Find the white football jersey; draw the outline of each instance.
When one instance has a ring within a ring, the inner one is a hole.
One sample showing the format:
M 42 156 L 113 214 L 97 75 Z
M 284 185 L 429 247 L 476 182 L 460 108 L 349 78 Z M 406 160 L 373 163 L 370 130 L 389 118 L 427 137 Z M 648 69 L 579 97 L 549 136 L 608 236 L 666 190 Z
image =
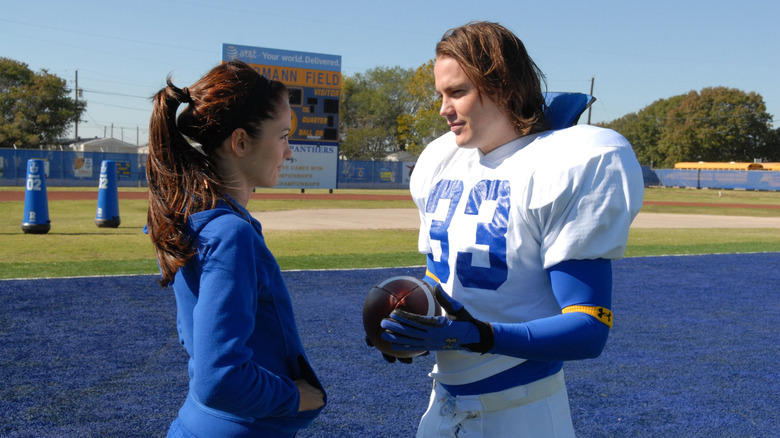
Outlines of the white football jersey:
M 644 189 L 641 169 L 628 141 L 615 131 L 586 125 L 527 136 L 504 145 L 485 155 L 477 149 L 459 149 L 451 132 L 430 143 L 419 158 L 411 175 L 410 190 L 421 216 L 419 250 L 433 260 L 433 271 L 446 292 L 462 303 L 475 318 L 490 322 L 524 322 L 562 313 L 552 291 L 546 269 L 566 260 L 603 258 L 616 259 L 624 255 L 630 225 L 641 206 Z M 524 360 L 506 356 L 453 351 L 437 353 L 437 364 L 432 375 L 442 383 L 455 385 L 475 382 L 519 364 Z

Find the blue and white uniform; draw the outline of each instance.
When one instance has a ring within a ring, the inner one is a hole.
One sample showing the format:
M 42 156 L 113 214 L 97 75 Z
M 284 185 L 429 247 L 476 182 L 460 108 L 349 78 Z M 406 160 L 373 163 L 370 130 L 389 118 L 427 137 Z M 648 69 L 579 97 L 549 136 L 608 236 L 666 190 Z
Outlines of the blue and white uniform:
M 484 155 L 477 149 L 458 148 L 451 132 L 430 143 L 419 158 L 411 176 L 410 191 L 420 213 L 419 251 L 428 257 L 429 276 L 476 318 L 494 325 L 496 347 L 485 355 L 464 350 L 437 351 L 432 377 L 452 394 L 473 395 L 528 384 L 558 373 L 564 360 L 583 358 L 593 354 L 571 349 L 571 330 L 586 324 L 606 333 L 611 325 L 611 276 L 604 292 L 585 298 L 554 289 L 557 268 L 566 273 L 570 261 L 591 260 L 598 269 L 611 273 L 610 260 L 624 256 L 630 224 L 641 206 L 644 189 L 641 170 L 630 144 L 615 131 L 583 125 L 521 137 Z M 519 332 L 529 339 L 517 342 Z M 600 353 L 603 344 L 593 347 Z
M 217 208 L 192 215 L 188 223 L 189 235 L 199 251 L 176 274 L 173 284 L 178 310 L 177 324 L 180 341 L 188 353 L 189 394 L 172 429 L 182 426 L 196 436 L 211 437 L 291 437 L 300 429 L 311 423 L 322 409 L 298 413 L 299 393 L 294 381 L 302 378 L 317 388 L 323 389 L 308 363 L 294 318 L 291 300 L 279 267 L 264 241 L 261 224 L 239 205 L 232 209 L 223 201 Z

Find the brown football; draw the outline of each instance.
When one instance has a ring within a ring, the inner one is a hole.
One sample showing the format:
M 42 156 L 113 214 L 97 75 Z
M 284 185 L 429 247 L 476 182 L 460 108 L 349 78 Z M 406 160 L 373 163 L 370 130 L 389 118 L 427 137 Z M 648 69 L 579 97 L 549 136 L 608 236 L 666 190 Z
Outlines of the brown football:
M 419 356 L 424 351 L 393 351 L 390 347 L 390 343 L 382 339 L 381 335 L 383 330 L 380 325 L 382 320 L 387 317 L 396 309 L 427 316 L 441 316 L 441 310 L 434 298 L 432 289 L 429 284 L 422 280 L 409 276 L 396 276 L 385 280 L 370 289 L 366 297 L 363 308 L 363 323 L 366 334 L 371 343 L 383 353 L 399 358 L 408 358 Z

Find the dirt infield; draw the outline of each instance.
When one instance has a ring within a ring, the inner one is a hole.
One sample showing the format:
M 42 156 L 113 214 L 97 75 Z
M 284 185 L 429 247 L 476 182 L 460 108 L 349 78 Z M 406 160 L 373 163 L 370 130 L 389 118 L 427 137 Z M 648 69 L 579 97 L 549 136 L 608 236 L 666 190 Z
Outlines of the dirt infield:
M 419 219 L 416 209 L 400 208 L 387 208 L 383 209 L 327 209 L 309 210 L 297 210 L 253 213 L 263 224 L 264 228 L 268 230 L 374 229 L 418 229 Z M 780 228 L 780 217 L 715 216 L 690 214 L 640 213 L 632 225 L 633 228 Z M 252 200 L 278 199 L 303 200 L 307 199 L 344 200 L 375 200 L 410 201 L 409 195 L 326 193 L 253 193 Z M 707 207 L 780 209 L 780 205 L 737 204 L 689 203 L 654 201 L 646 201 L 645 205 L 682 205 Z M 48 200 L 96 200 L 96 191 L 60 190 L 50 190 L 47 194 Z M 25 191 L 0 191 L 0 201 L 24 201 Z M 146 199 L 148 193 L 133 191 L 119 191 L 119 199 Z
M 296 210 L 265 212 L 252 212 L 253 216 L 260 220 L 265 230 L 308 230 L 359 229 L 419 229 L 419 217 L 416 209 L 319 209 L 317 210 Z M 648 213 L 640 213 L 633 223 L 632 228 L 780 228 L 780 217 L 711 216 L 703 215 Z

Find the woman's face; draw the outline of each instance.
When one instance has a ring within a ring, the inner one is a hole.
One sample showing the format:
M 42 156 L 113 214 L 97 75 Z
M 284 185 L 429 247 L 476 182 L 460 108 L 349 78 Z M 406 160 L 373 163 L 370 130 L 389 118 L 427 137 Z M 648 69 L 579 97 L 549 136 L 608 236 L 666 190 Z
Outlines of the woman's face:
M 289 103 L 285 97 L 278 105 L 276 109 L 276 117 L 263 121 L 261 127 L 261 133 L 259 138 L 250 139 L 248 143 L 248 153 L 240 162 L 244 174 L 249 179 L 250 185 L 269 188 L 274 187 L 278 184 L 279 176 L 285 161 L 293 156 L 288 140 L 291 128 L 291 111 Z

